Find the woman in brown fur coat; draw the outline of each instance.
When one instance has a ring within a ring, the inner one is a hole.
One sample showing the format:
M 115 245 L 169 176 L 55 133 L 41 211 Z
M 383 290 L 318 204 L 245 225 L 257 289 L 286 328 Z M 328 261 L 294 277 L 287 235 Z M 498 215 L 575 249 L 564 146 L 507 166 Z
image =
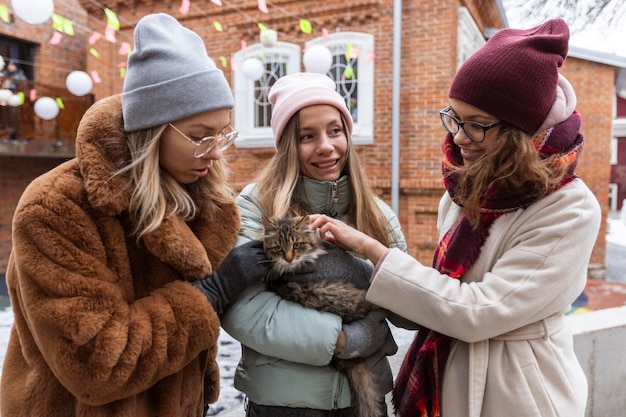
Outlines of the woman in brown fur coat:
M 223 74 L 207 55 L 202 39 L 166 14 L 145 16 L 135 27 L 135 50 L 130 54 L 123 94 L 98 101 L 84 116 L 77 131 L 77 156 L 35 180 L 25 191 L 16 209 L 13 224 L 13 248 L 6 276 L 15 317 L 3 369 L 1 389 L 2 417 L 49 416 L 200 417 L 219 394 L 219 369 L 216 362 L 219 316 L 230 299 L 249 282 L 261 280 L 265 268 L 250 268 L 265 257 L 255 244 L 231 251 L 239 226 L 239 216 L 226 180 L 226 166 L 221 154 L 238 134 L 229 127 L 233 96 Z

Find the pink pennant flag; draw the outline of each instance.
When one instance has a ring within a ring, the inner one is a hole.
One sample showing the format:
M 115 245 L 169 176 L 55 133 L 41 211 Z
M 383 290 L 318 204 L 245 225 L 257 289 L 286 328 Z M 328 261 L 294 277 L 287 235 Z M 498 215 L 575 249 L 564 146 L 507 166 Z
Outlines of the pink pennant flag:
M 89 44 L 92 45 L 96 43 L 102 36 L 100 33 L 96 32 L 94 32 L 89 38 Z
M 358 58 L 359 54 L 359 47 L 357 46 L 353 46 L 351 50 L 349 58 L 354 59 Z
M 119 68 L 125 68 L 126 66 L 126 61 L 121 61 L 123 62 L 120 62 L 114 67 Z
M 55 31 L 49 42 L 52 45 L 57 45 L 61 42 L 62 38 L 63 37 L 61 33 L 57 31 Z
M 96 70 L 92 70 L 90 74 L 91 74 L 91 77 L 95 83 L 99 83 L 101 82 L 101 78 L 99 76 L 98 72 Z
M 222 6 L 222 4 L 221 0 L 212 0 L 210 1 L 218 6 Z
M 322 28 L 322 38 L 325 42 L 328 38 L 328 34 L 329 35 L 328 29 L 324 28 Z
M 241 42 L 241 51 L 243 51 L 247 48 L 247 44 L 245 40 L 242 39 L 240 42 Z
M 258 0 L 258 8 L 261 12 L 266 13 L 268 13 L 268 9 L 267 7 L 266 0 Z
M 35 102 L 37 98 L 37 92 L 35 88 L 29 90 L 29 98 L 31 102 Z
M 122 42 L 121 46 L 118 52 L 119 55 L 128 55 L 128 52 L 129 54 L 131 48 L 129 43 L 127 42 Z
M 376 54 L 371 50 L 367 50 L 365 53 L 366 59 L 368 59 L 370 61 L 374 61 L 376 58 Z
M 184 15 L 188 14 L 190 7 L 190 0 L 182 0 L 181 5 L 179 9 L 179 12 Z
M 231 58 L 230 60 L 230 64 L 232 71 L 237 71 L 238 69 L 236 62 L 234 58 Z
M 115 29 L 110 26 L 107 26 L 105 30 L 105 39 L 110 42 L 113 43 L 117 42 L 116 41 Z

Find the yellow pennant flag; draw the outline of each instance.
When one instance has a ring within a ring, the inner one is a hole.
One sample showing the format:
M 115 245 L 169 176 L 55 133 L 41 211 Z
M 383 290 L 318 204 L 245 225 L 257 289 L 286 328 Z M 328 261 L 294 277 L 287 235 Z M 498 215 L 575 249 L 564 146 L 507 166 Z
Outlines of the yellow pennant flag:
M 119 20 L 115 12 L 109 8 L 105 8 L 105 12 L 107 19 L 107 26 L 112 28 L 116 30 L 120 30 L 120 25 Z

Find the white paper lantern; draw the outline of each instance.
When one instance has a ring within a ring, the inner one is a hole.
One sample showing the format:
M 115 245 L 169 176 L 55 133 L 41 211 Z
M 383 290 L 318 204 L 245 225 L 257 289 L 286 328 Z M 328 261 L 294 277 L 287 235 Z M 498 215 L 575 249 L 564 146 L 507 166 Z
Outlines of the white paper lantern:
M 41 97 L 35 102 L 34 106 L 34 110 L 37 116 L 45 120 L 49 120 L 53 119 L 57 116 L 59 112 L 59 108 L 57 102 L 53 99 L 49 97 Z
M 270 29 L 266 29 L 260 32 L 260 40 L 263 45 L 267 47 L 272 47 L 276 44 L 277 40 L 277 31 L 275 30 Z
M 18 17 L 27 23 L 35 25 L 43 23 L 50 19 L 54 10 L 54 5 L 53 0 L 12 0 L 11 3 L 13 10 Z
M 22 104 L 20 96 L 16 94 L 12 94 L 7 101 L 7 103 L 9 106 L 16 107 Z
M 83 96 L 89 93 L 93 86 L 93 82 L 90 76 L 86 72 L 80 71 L 72 71 L 66 78 L 66 86 L 69 91 L 73 94 L 77 96 Z
M 0 89 L 0 102 L 8 102 L 8 101 L 13 94 L 13 93 L 11 90 L 7 89 Z
M 265 66 L 259 59 L 255 58 L 247 58 L 243 63 L 241 68 L 242 74 L 248 79 L 254 81 L 258 80 L 263 74 L 265 70 Z
M 330 70 L 333 62 L 333 56 L 330 50 L 326 47 L 322 45 L 313 45 L 306 50 L 303 57 L 303 61 L 306 71 L 314 73 L 325 74 Z

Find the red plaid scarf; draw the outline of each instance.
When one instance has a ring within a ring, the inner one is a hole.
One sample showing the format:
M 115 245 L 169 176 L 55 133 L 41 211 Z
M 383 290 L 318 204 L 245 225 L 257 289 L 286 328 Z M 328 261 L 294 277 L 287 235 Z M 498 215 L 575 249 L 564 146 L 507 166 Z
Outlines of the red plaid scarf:
M 394 385 L 393 399 L 397 417 L 441 417 L 441 392 L 443 373 L 453 338 L 426 328 L 420 328 L 404 359 Z M 479 256 L 481 248 L 488 236 L 490 227 L 497 218 L 504 214 L 528 206 L 541 197 L 534 189 L 524 188 L 513 190 L 500 190 L 495 188 L 488 191 L 487 199 L 481 209 L 480 226 L 475 230 L 463 214 L 441 239 L 434 254 L 433 267 L 453 279 L 461 279 Z M 533 138 L 536 149 L 544 157 L 550 155 L 559 155 L 554 165 L 565 164 L 570 168 L 560 187 L 576 178 L 574 172 L 584 139 L 580 131 L 581 119 L 579 113 L 575 112 L 570 118 L 554 127 L 539 133 Z M 453 143 L 452 136 L 448 134 L 442 148 L 444 153 L 442 168 L 444 175 L 444 183 L 453 200 L 457 201 L 457 176 L 454 169 L 463 164 L 458 147 Z

